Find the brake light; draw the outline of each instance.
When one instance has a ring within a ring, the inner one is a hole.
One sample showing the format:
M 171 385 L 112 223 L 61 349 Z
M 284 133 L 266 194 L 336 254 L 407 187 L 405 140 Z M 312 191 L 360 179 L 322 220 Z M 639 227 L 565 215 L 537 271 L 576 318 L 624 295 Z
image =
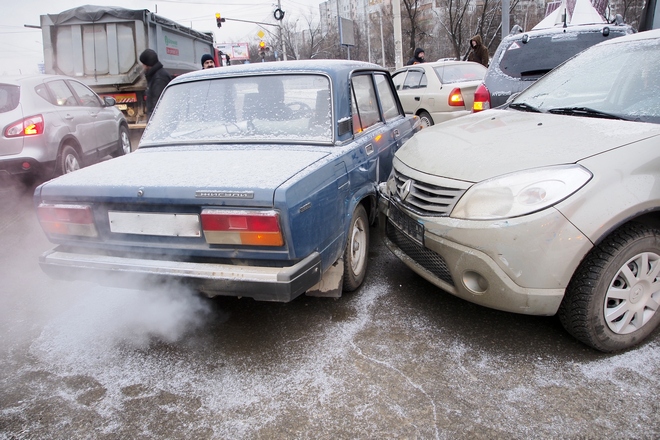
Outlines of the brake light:
M 98 233 L 95 225 L 92 211 L 90 206 L 83 205 L 47 204 L 41 203 L 37 209 L 37 215 L 42 227 L 47 234 L 92 237 L 97 237 Z
M 204 209 L 201 214 L 202 227 L 206 241 L 210 244 L 223 244 L 265 246 L 282 246 L 284 242 L 279 223 L 279 214 L 274 211 L 233 211 L 214 209 Z
M 465 105 L 463 97 L 460 88 L 454 88 L 449 95 L 448 100 L 448 101 L 449 106 L 460 106 L 464 107 Z
M 477 112 L 489 109 L 491 108 L 490 94 L 488 90 L 482 82 L 478 87 L 475 92 L 473 107 L 473 112 Z
M 5 129 L 5 137 L 9 137 L 30 136 L 43 134 L 44 130 L 44 121 L 42 115 L 34 115 L 11 124 Z

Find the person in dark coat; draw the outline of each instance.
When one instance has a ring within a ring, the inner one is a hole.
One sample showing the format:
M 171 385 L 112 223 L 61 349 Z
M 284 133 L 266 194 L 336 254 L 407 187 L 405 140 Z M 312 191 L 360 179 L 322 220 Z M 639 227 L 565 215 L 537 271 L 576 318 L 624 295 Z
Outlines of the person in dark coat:
M 487 48 L 482 44 L 482 39 L 480 35 L 475 35 L 470 41 L 471 51 L 468 57 L 468 61 L 476 62 L 488 67 L 489 63 L 489 56 Z
M 216 67 L 215 62 L 213 58 L 210 54 L 204 54 L 201 59 L 202 69 L 207 69 Z
M 424 49 L 420 48 L 416 48 L 414 52 L 414 54 L 412 58 L 410 58 L 406 65 L 410 65 L 422 63 L 425 61 L 425 54 Z
M 146 49 L 141 54 L 139 58 L 144 67 L 145 75 L 147 82 L 147 88 L 146 92 L 147 100 L 147 120 L 150 118 L 153 111 L 159 98 L 167 84 L 172 80 L 172 76 L 165 70 L 159 60 L 156 52 L 151 49 Z

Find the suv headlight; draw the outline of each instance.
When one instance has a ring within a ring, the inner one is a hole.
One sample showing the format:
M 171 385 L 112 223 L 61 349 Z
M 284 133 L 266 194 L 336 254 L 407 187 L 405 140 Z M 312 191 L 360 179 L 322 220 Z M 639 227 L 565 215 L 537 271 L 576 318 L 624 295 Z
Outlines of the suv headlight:
M 592 178 L 592 174 L 582 166 L 576 165 L 563 165 L 557 166 L 527 170 L 504 175 L 478 183 L 469 188 L 457 203 L 449 217 L 474 220 L 489 220 L 516 217 L 539 211 L 551 206 L 567 198 L 581 188 Z

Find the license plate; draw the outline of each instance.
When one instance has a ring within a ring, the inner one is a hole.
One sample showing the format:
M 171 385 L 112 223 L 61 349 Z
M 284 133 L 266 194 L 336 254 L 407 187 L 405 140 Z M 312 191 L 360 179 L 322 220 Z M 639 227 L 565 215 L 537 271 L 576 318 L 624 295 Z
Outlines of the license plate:
M 394 204 L 390 202 L 388 213 L 388 218 L 392 224 L 398 228 L 402 232 L 414 241 L 423 246 L 424 234 L 424 226 L 402 211 Z
M 124 111 L 128 109 L 128 108 L 127 104 L 116 104 L 115 106 L 120 110 L 124 110 Z
M 201 228 L 199 216 L 195 214 L 175 214 L 132 212 L 126 212 L 108 211 L 110 230 L 114 233 L 118 233 L 144 235 L 176 237 L 201 237 Z

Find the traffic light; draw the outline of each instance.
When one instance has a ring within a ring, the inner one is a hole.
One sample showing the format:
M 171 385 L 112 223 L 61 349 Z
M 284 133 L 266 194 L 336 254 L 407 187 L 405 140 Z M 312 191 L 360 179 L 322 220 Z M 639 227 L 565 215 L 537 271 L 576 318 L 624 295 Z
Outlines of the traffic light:
M 266 43 L 262 40 L 260 40 L 259 43 L 259 50 L 261 51 L 265 51 L 266 49 Z
M 221 18 L 221 14 L 219 13 L 217 13 L 215 14 L 217 26 L 219 28 L 221 27 L 223 22 L 225 22 L 225 19 L 223 18 Z

